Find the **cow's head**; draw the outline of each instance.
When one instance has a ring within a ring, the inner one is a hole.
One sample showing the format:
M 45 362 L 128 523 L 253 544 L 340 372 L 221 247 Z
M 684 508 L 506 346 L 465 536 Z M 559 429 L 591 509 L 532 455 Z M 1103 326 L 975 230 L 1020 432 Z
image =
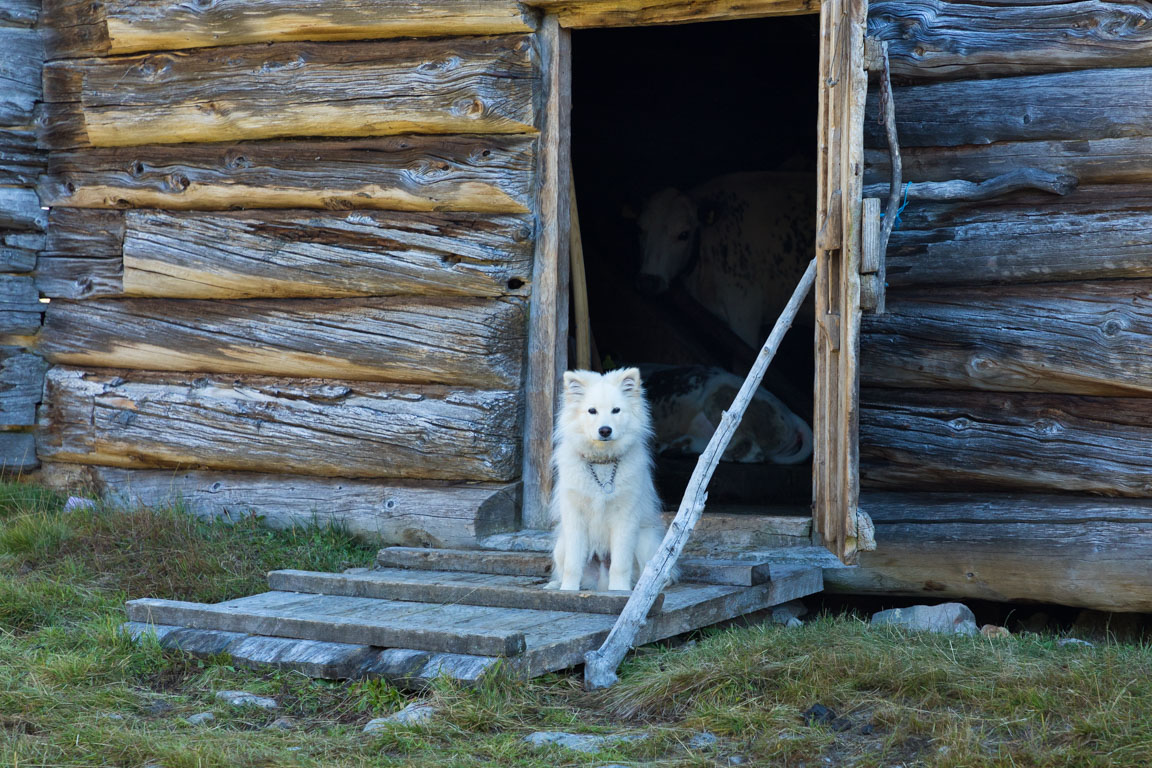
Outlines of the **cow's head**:
M 646 203 L 638 219 L 642 252 L 641 266 L 637 280 L 637 289 L 644 295 L 655 295 L 665 291 L 676 277 L 686 270 L 691 261 L 692 251 L 695 244 L 698 217 L 696 205 L 687 195 L 673 188 L 665 188 L 652 196 Z

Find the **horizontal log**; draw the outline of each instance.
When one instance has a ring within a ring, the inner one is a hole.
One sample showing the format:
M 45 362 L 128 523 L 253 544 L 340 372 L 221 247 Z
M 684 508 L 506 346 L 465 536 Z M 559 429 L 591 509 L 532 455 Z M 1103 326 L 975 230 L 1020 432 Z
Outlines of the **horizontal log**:
M 629 27 L 651 25 L 684 23 L 818 13 L 820 6 L 819 0 L 521 0 L 526 4 L 557 15 L 561 26 L 575 28 Z
M 97 297 L 123 296 L 123 262 L 119 256 L 98 258 L 76 258 L 52 255 L 41 255 L 37 261 L 37 268 L 34 277 L 37 290 L 47 297 L 78 300 Z
M 38 187 L 45 205 L 102 208 L 150 207 L 172 209 L 293 208 L 429 210 L 473 211 L 491 213 L 525 213 L 531 209 L 535 163 L 533 138 L 522 136 L 404 136 L 369 140 L 269 142 L 99 149 L 51 153 L 47 175 Z
M 41 6 L 40 0 L 5 0 L 0 5 L 0 23 L 7 25 L 31 27 L 35 26 L 40 16 Z
M 50 62 L 44 68 L 45 129 L 43 139 L 50 148 L 211 142 L 303 136 L 379 136 L 406 133 L 534 133 L 534 91 L 537 75 L 531 36 L 510 36 L 352 43 L 302 43 L 198 49 L 192 52 L 148 54 L 108 59 L 84 59 Z
M 913 388 L 972 389 L 1100 395 L 1148 395 L 1152 390 L 1152 281 L 1105 281 L 1090 283 L 1064 283 L 983 287 L 976 302 L 970 289 L 927 288 L 889 293 L 888 313 L 865 317 L 861 334 L 862 382 L 868 385 Z
M 1152 135 L 1152 101 L 1141 97 L 1148 86 L 1149 70 L 1144 68 L 1115 68 L 982 80 L 971 80 L 894 88 L 900 147 L 981 144 L 1007 141 L 1078 140 Z M 868 147 L 886 147 L 882 126 L 877 124 L 877 92 L 872 92 L 866 104 L 865 142 Z
M 319 5 L 301 0 L 221 0 L 205 5 L 190 6 L 177 0 L 106 0 L 100 4 L 83 0 L 45 0 L 45 15 L 50 54 L 53 58 L 133 53 L 142 51 L 169 50 L 267 42 L 357 40 L 405 37 L 488 35 L 533 31 L 534 20 L 515 0 L 439 0 L 399 3 L 392 0 L 357 0 Z
M 51 298 L 82 299 L 98 296 L 121 294 L 123 289 L 122 245 L 125 233 L 124 213 L 120 211 L 55 207 L 49 213 L 45 250 L 38 259 L 35 281 L 38 291 Z
M 1077 178 L 1081 186 L 1093 184 L 1140 184 L 1152 181 L 1152 136 L 1112 139 L 1091 139 L 1060 141 L 1003 142 L 994 144 L 951 147 L 901 147 L 902 163 L 905 180 L 913 182 L 965 180 L 984 181 L 1024 167 Z M 888 182 L 889 174 L 889 156 L 886 149 L 867 149 L 865 153 L 865 181 L 869 184 Z
M 34 186 L 37 179 L 45 170 L 46 154 L 37 148 L 35 131 L 30 129 L 0 129 L 0 185 L 27 186 Z
M 9 477 L 36 469 L 39 465 L 36 448 L 35 436 L 30 432 L 0 432 L 0 474 Z
M 50 305 L 38 349 L 51 363 L 144 370 L 199 371 L 443 384 L 516 389 L 520 383 L 526 331 L 526 310 L 519 300 L 396 298 L 217 301 L 145 299 L 54 301 Z
M 29 272 L 36 268 L 37 252 L 33 250 L 7 246 L 0 246 L 0 272 L 9 272 L 18 273 Z
M 1146 66 L 1152 56 L 1152 12 L 1146 4 L 1109 2 L 1098 0 L 1070 3 L 1051 0 L 984 2 L 933 0 L 881 0 L 869 6 L 868 34 L 887 42 L 893 76 L 913 80 L 936 80 L 1046 73 L 1081 69 Z
M 30 275 L 0 274 L 0 334 L 16 336 L 31 335 L 37 333 L 40 329 L 45 305 L 41 304 L 33 279 Z
M 56 366 L 48 371 L 38 433 L 40 456 L 47 460 L 129 468 L 196 468 L 343 477 L 510 481 L 518 474 L 520 394 L 512 392 L 314 380 L 197 376 L 111 371 L 94 372 Z
M 533 223 L 526 216 L 491 217 L 471 214 L 282 212 L 220 213 L 169 213 L 154 211 L 116 212 L 123 219 L 121 241 L 91 242 L 91 237 L 54 236 L 48 278 L 40 281 L 41 290 L 51 297 L 79 298 L 99 295 L 178 298 L 329 297 L 408 295 L 483 296 L 527 295 L 531 273 Z M 87 208 L 71 219 L 91 215 L 97 225 L 108 218 L 108 211 Z M 111 250 L 110 259 L 90 259 L 94 247 Z M 86 261 L 96 263 L 95 276 L 78 269 Z M 111 264 L 122 280 L 105 279 Z M 71 285 L 62 278 L 70 272 L 75 278 Z
M 0 187 L 0 229 L 29 230 L 44 231 L 47 221 L 46 211 L 42 209 L 41 204 L 36 192 L 31 189 L 20 187 Z
M 901 218 L 901 228 L 893 234 L 887 256 L 887 279 L 892 286 L 1018 281 L 1043 282 L 1152 276 L 1147 256 L 1152 239 L 1148 234 L 1152 219 L 1152 197 L 1146 184 L 1081 187 L 1061 199 L 1035 193 L 1017 195 L 985 204 L 910 204 Z
M 1147 460 L 1152 450 L 1152 399 L 1005 393 L 893 390 L 862 390 L 860 417 L 860 449 L 861 477 L 866 487 L 896 490 L 1002 490 L 1044 492 L 1077 492 L 1126 497 L 1152 497 L 1152 468 Z
M 360 538 L 381 544 L 440 548 L 475 547 L 479 538 L 515 529 L 518 514 L 519 484 L 490 484 L 340 479 L 295 475 L 200 471 L 138 470 L 77 464 L 45 463 L 39 477 L 48 486 L 61 491 L 89 489 L 115 505 L 159 507 L 176 504 L 199 517 L 232 521 L 255 514 L 271 527 L 281 529 L 319 524 L 338 525 Z
M 947 598 L 1060 604 L 1111 611 L 1152 611 L 1152 502 L 1145 500 L 1113 500 L 1041 495 L 907 494 L 864 492 L 860 506 L 875 521 L 877 550 L 861 554 L 859 568 L 825 570 L 825 588 L 832 592 L 921 596 L 938 600 Z
M 43 45 L 38 30 L 0 26 L 0 49 L 4 52 L 0 59 L 0 127 L 28 126 L 33 122 L 34 107 L 41 98 L 41 75 L 44 57 Z
M 39 356 L 20 347 L 10 346 L 0 346 L 0 426 L 6 427 L 19 426 L 32 426 L 36 424 L 36 406 L 41 400 L 47 363 Z

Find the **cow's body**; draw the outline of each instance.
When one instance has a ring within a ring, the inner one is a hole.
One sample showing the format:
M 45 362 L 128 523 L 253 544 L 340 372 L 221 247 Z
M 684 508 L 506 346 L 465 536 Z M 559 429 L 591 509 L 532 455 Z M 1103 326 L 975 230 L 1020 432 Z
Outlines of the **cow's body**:
M 659 293 L 681 275 L 687 292 L 753 347 L 760 346 L 762 325 L 773 322 L 787 302 L 814 253 L 815 204 L 815 178 L 809 173 L 741 173 L 717 177 L 685 193 L 666 188 L 649 199 L 640 218 L 643 259 L 638 285 L 650 293 Z

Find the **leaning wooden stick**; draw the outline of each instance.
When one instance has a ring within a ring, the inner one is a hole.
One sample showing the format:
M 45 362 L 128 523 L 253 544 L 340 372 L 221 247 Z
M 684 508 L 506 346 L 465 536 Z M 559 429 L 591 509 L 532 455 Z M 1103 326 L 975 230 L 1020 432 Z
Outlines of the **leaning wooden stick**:
M 881 42 L 882 72 L 880 78 L 880 113 L 879 122 L 884 125 L 890 156 L 890 180 L 889 197 L 884 216 L 880 243 L 881 265 L 899 212 L 902 180 L 902 163 L 896 125 L 895 107 L 890 72 L 890 65 L 886 42 Z
M 646 565 L 629 599 L 601 648 L 585 655 L 584 685 L 588 691 L 610 686 L 617 681 L 616 669 L 636 640 L 656 598 L 667 584 L 670 575 L 703 511 L 707 497 L 707 485 L 767 370 L 785 334 L 790 327 L 815 278 L 816 264 L 814 259 L 809 265 L 787 305 L 781 314 L 730 408 L 725 411 L 717 428 L 697 463 L 679 507 L 658 551 Z

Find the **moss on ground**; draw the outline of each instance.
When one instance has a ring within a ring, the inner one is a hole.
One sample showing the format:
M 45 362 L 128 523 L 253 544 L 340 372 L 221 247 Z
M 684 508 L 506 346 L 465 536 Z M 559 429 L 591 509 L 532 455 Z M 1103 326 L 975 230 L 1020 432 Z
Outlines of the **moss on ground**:
M 704 631 L 687 645 L 643 649 L 626 662 L 622 683 L 606 692 L 584 694 L 575 675 L 554 675 L 528 683 L 497 674 L 471 690 L 441 680 L 423 695 L 404 694 L 380 680 L 333 684 L 283 672 L 256 672 L 233 667 L 227 656 L 201 661 L 150 644 L 132 645 L 117 634 L 125 599 L 147 596 L 216 601 L 259 591 L 267 570 L 282 567 L 334 570 L 370 563 L 373 550 L 334 527 L 272 532 L 250 517 L 228 525 L 198 521 L 178 509 L 63 510 L 62 499 L 32 484 L 0 484 L 0 763 L 13 766 L 426 766 L 727 765 L 731 756 L 742 756 L 746 765 L 887 767 L 1072 766 L 1152 766 L 1152 647 L 1120 644 L 1058 648 L 1055 637 L 1034 635 L 997 639 L 908 635 L 871 628 L 850 617 L 823 617 L 797 629 L 763 626 Z M 647 734 L 647 739 L 611 745 L 595 756 L 528 746 L 522 736 L 536 730 Z M 414 699 L 429 700 L 441 710 L 433 725 L 402 727 L 368 736 L 361 733 L 365 721 L 397 710 Z M 234 710 L 213 698 L 222 689 L 241 689 L 278 698 L 280 711 Z M 841 718 L 834 727 L 806 725 L 800 713 L 816 702 L 835 709 Z M 713 747 L 692 747 L 691 737 L 702 730 L 720 737 Z M 184 718 L 199 712 L 214 712 L 213 722 L 193 727 Z M 288 731 L 266 727 L 284 715 L 295 719 Z

